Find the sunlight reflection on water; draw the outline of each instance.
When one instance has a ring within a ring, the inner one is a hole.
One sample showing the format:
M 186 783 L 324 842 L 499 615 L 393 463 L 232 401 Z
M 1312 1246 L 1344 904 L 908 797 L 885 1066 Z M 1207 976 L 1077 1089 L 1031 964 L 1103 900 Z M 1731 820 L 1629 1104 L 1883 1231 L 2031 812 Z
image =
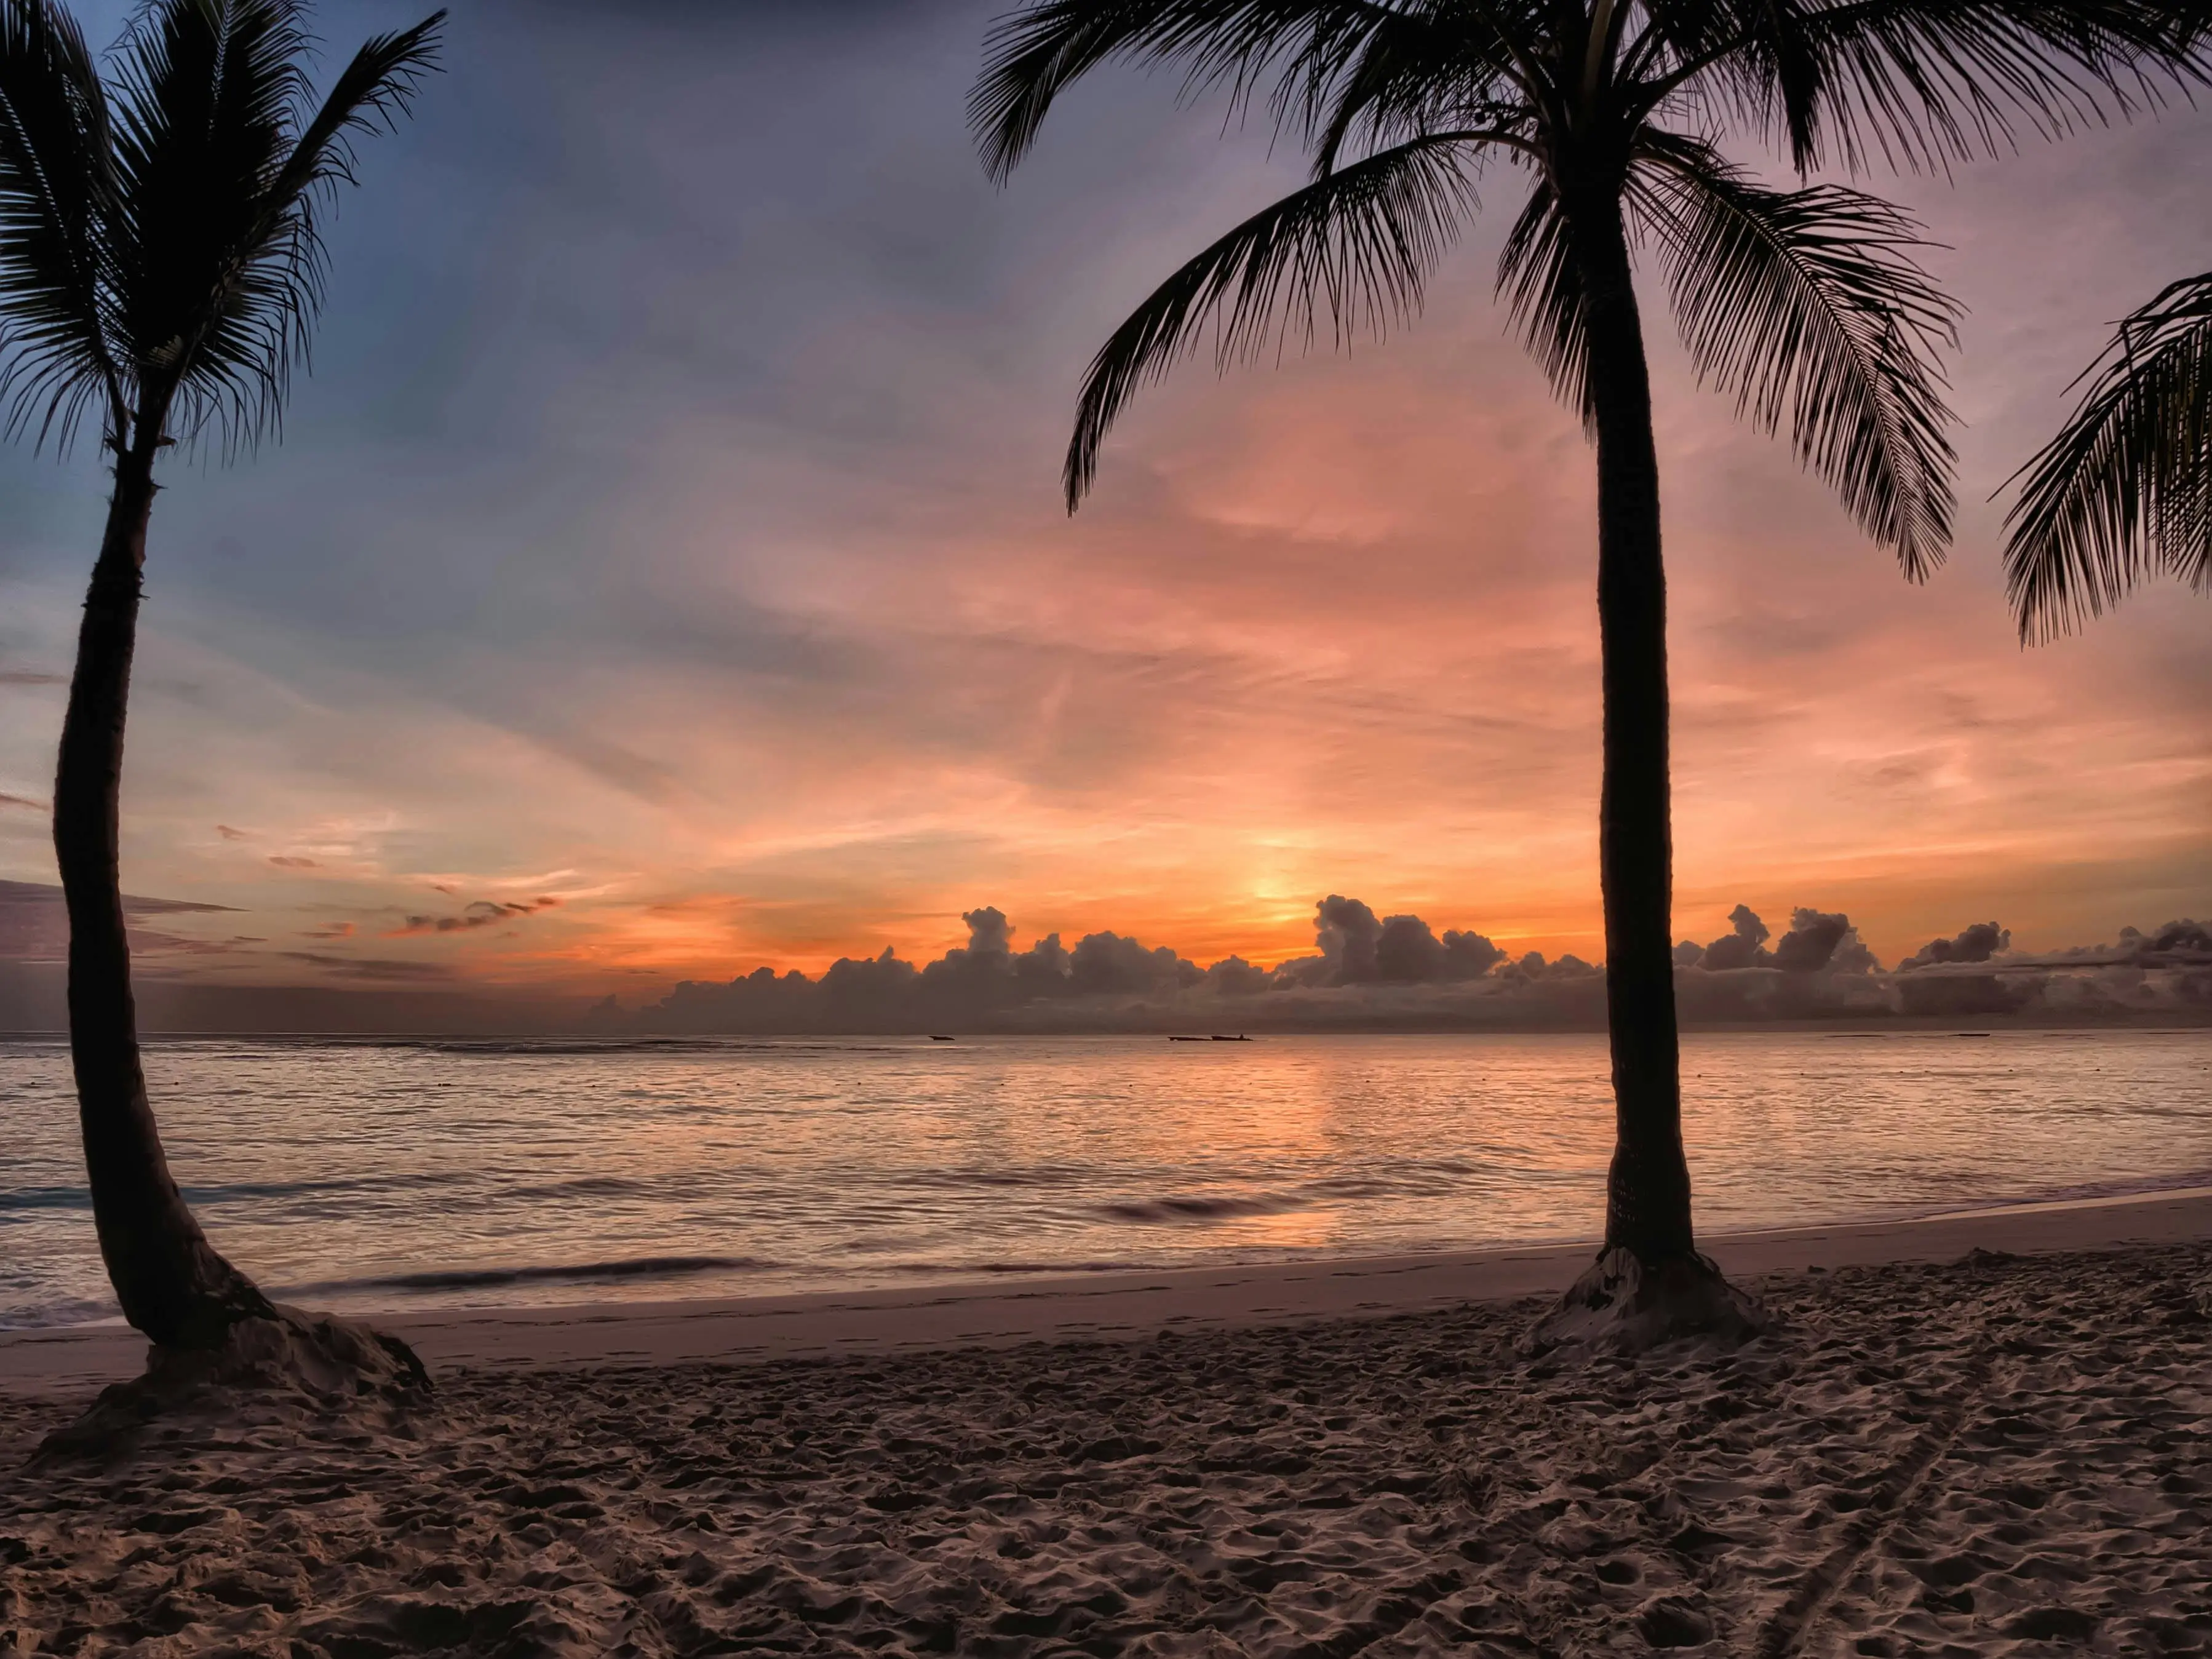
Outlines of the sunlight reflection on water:
M 778 1291 L 1024 1271 L 1183 1264 L 1595 1237 L 1612 1115 L 1601 1036 L 1288 1036 L 1221 1046 L 1127 1038 L 820 1041 L 647 1046 L 173 1042 L 149 1048 L 149 1072 L 174 1170 L 217 1243 L 270 1288 L 338 1307 L 566 1302 Z M 1917 1212 L 2051 1194 L 2212 1178 L 2212 1032 L 1956 1033 L 1695 1035 L 1685 1040 L 1686 1126 L 1705 1230 Z M 111 1315 L 83 1188 L 65 1050 L 58 1043 L 0 1043 L 0 1326 L 65 1322 Z

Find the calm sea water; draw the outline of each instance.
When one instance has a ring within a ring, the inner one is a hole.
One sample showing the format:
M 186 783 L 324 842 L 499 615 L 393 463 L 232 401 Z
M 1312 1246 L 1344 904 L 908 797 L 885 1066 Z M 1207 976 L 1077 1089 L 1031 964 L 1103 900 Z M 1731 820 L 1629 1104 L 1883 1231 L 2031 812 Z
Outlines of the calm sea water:
M 836 1040 L 599 1047 L 544 1043 L 174 1041 L 149 1048 L 149 1072 L 174 1171 L 217 1244 L 272 1291 L 356 1309 L 760 1293 L 975 1276 L 1427 1249 L 1596 1235 L 1611 1115 L 1602 1038 L 1551 1036 L 1279 1037 L 1235 1044 L 1115 1039 Z M 1938 1211 L 2022 1199 L 2212 1182 L 2212 1032 L 1712 1035 L 1686 1039 L 1686 1126 L 1702 1227 L 1712 1229 Z M 112 1318 L 78 1152 L 66 1050 L 52 1042 L 0 1042 L 0 1327 Z

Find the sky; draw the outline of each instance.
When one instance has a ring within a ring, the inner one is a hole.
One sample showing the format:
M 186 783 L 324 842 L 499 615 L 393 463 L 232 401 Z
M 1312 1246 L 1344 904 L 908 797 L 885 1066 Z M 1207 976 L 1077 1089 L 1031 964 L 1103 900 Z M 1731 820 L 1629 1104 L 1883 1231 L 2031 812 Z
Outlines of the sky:
M 155 516 L 124 793 L 125 890 L 176 908 L 142 914 L 141 977 L 195 984 L 660 999 L 674 983 L 963 945 L 979 906 L 1008 918 L 1015 948 L 1110 929 L 1200 963 L 1310 954 L 1318 901 L 1339 894 L 1527 951 L 1597 960 L 1597 677 L 1592 456 L 1492 300 L 1492 268 L 1518 179 L 1502 173 L 1418 321 L 1383 341 L 1216 377 L 1202 361 L 1139 398 L 1109 442 L 1096 495 L 1069 519 L 1057 483 L 1076 386 L 1097 343 L 1175 264 L 1298 178 L 1296 157 L 1134 71 L 1100 74 L 1068 98 L 1006 190 L 983 179 L 963 121 L 991 3 L 470 3 L 413 121 L 373 143 L 331 227 L 327 315 L 276 446 L 172 460 Z M 1930 268 L 1969 309 L 1953 371 L 1962 508 L 1950 563 L 1916 587 L 1774 441 L 1697 385 L 1647 285 L 1672 597 L 1677 933 L 1700 942 L 1728 933 L 1732 907 L 1843 913 L 1885 963 L 1983 921 L 2039 951 L 2212 913 L 2212 608 L 2167 583 L 2054 647 L 2019 647 L 1996 568 L 2005 479 L 2057 425 L 2115 318 L 2212 259 L 2212 112 L 2185 110 L 1933 178 L 1867 180 L 1923 217 Z M 70 457 L 0 452 L 0 881 L 52 883 L 46 812 L 76 609 L 99 535 L 104 486 L 88 442 Z M 329 58 L 415 11 L 368 0 L 318 10 Z M 19 921 L 0 957 L 50 969 L 52 940 Z M 79 6 L 94 38 L 113 35 L 123 6 Z

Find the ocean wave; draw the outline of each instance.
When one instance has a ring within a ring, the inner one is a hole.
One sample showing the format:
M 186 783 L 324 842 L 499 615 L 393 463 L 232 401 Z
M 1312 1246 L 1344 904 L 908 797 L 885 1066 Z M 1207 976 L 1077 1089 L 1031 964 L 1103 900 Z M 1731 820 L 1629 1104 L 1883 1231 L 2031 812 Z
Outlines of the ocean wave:
M 424 1173 L 348 1178 L 185 1184 L 179 1188 L 188 1205 L 210 1206 L 232 1202 L 301 1197 L 325 1194 L 360 1194 L 412 1189 L 463 1182 L 474 1177 L 456 1174 Z M 88 1185 L 0 1188 L 0 1216 L 12 1211 L 90 1209 L 92 1201 Z
M 0 1332 L 26 1331 L 120 1322 L 119 1311 L 112 1300 L 66 1297 L 42 1303 L 15 1301 L 12 1286 L 5 1302 L 0 1304 Z
M 614 1281 L 637 1279 L 693 1276 L 705 1273 L 774 1271 L 785 1264 L 757 1257 L 696 1255 L 617 1259 L 597 1262 L 530 1265 L 505 1267 L 433 1270 L 344 1279 L 283 1287 L 280 1293 L 292 1295 L 378 1290 L 441 1291 L 542 1283 Z
M 673 1037 L 572 1038 L 363 1037 L 307 1039 L 301 1046 L 370 1048 L 409 1050 L 442 1054 L 492 1057 L 611 1057 L 632 1054 L 703 1055 L 747 1054 L 908 1052 L 920 1047 L 920 1043 L 841 1040 Z
M 72 1209 L 89 1209 L 91 1203 L 89 1188 L 84 1185 L 26 1188 L 0 1190 L 0 1216 L 14 1211 Z
M 951 1165 L 905 1170 L 885 1176 L 886 1185 L 932 1189 L 963 1190 L 971 1188 L 1062 1188 L 1084 1184 L 1096 1179 L 1097 1170 L 1079 1164 L 1014 1166 Z
M 1135 1260 L 1110 1260 L 1043 1262 L 992 1261 L 870 1264 L 865 1269 L 854 1270 L 864 1277 L 879 1273 L 907 1275 L 1002 1274 L 1044 1275 L 1149 1271 L 1159 1265 Z
M 646 1178 L 611 1175 L 585 1176 L 504 1189 L 499 1195 L 507 1200 L 562 1200 L 581 1196 L 618 1197 L 654 1193 L 696 1182 L 696 1172 Z
M 1285 1213 L 1310 1206 L 1312 1199 L 1294 1194 L 1263 1193 L 1247 1194 L 1200 1194 L 1170 1195 L 1154 1199 L 1116 1201 L 1093 1206 L 1091 1212 L 1113 1219 L 1147 1224 L 1202 1223 L 1237 1217 Z
M 1960 1213 L 2043 1203 L 2063 1204 L 2154 1195 L 2164 1193 L 2212 1188 L 2212 1168 L 2197 1168 L 2138 1176 L 2029 1189 L 2010 1195 L 1984 1194 L 1955 1204 L 1916 1211 L 1921 1214 Z

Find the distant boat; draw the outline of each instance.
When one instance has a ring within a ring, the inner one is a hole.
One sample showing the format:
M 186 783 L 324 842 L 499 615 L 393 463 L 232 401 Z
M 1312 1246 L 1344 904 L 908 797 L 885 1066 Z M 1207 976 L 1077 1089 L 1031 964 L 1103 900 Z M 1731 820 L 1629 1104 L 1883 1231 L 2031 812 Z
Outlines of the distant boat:
M 1210 1040 L 1215 1042 L 1249 1042 L 1252 1040 L 1247 1036 L 1241 1034 L 1231 1036 L 1216 1034 Z
M 953 1036 L 947 1035 L 940 1035 L 932 1034 L 928 1039 L 933 1042 L 949 1042 L 955 1040 Z

